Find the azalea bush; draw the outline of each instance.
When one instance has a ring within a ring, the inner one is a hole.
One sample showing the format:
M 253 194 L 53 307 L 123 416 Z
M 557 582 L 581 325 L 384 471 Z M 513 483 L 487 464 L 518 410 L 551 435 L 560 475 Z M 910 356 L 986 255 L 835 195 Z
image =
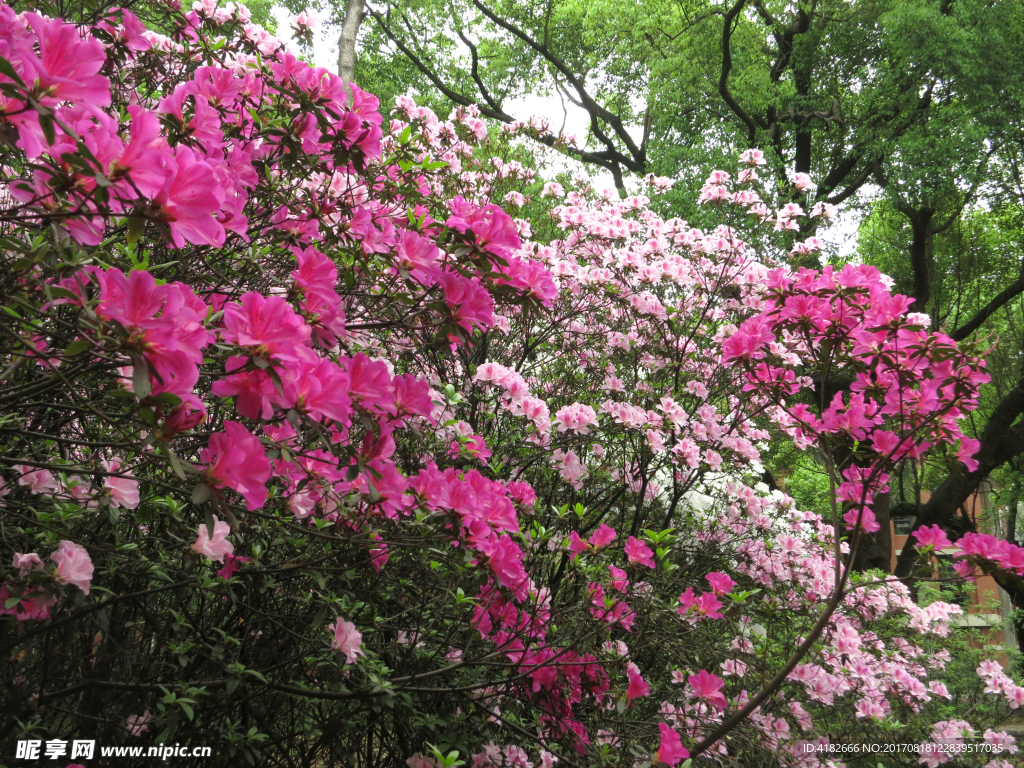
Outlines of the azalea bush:
M 86 27 L 0 5 L 0 95 L 3 279 L 1 627 L 6 739 L 95 738 L 102 744 L 189 741 L 213 747 L 219 764 L 396 766 L 681 765 L 685 760 L 802 766 L 960 762 L 1004 768 L 1017 746 L 990 726 L 1024 701 L 1024 687 L 955 629 L 960 606 L 852 566 L 859 546 L 879 529 L 872 508 L 899 462 L 972 462 L 977 445 L 959 427 L 986 378 L 983 358 L 937 332 L 870 266 L 794 270 L 792 260 L 823 248 L 817 237 L 798 237 L 802 220 L 827 225 L 835 209 L 806 203 L 811 180 L 798 175 L 791 190 L 762 190 L 757 149 L 711 175 L 698 197 L 720 225 L 704 231 L 653 213 L 650 199 L 546 182 L 469 108 L 442 119 L 404 96 L 386 116 L 374 96 L 298 59 L 237 6 L 200 3 L 192 11 L 107 9 Z M 763 452 L 773 434 L 822 456 L 831 482 L 827 508 L 804 510 L 764 481 Z M 1024 551 L 981 534 L 949 542 L 938 528 L 916 534 L 926 559 L 954 546 L 959 577 L 994 567 L 1024 575 Z M 916 744 L 914 752 L 863 755 L 850 744 Z M 551 219 L 515 218 L 525 205 Z M 650 195 L 672 183 L 650 176 Z

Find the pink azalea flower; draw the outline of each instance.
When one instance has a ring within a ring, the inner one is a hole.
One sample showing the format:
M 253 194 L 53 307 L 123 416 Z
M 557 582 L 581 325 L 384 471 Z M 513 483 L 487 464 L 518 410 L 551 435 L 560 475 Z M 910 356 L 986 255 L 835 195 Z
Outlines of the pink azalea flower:
M 15 553 L 13 558 L 12 567 L 19 570 L 19 576 L 24 577 L 32 570 L 43 568 L 43 562 L 36 552 L 25 554 Z
M 578 403 L 574 403 L 558 410 L 552 423 L 557 427 L 558 431 L 563 433 L 570 430 L 578 434 L 589 434 L 588 426 L 597 421 L 597 414 L 592 407 Z
M 487 447 L 483 437 L 479 435 L 471 435 L 465 447 L 466 451 L 480 460 L 482 464 L 487 465 L 487 459 L 493 454 Z
M 240 563 L 250 562 L 252 558 L 244 556 L 235 556 L 230 553 L 226 553 L 224 557 L 224 566 L 217 571 L 217 576 L 226 581 L 228 580 L 238 571 Z
M 13 616 L 19 621 L 33 620 L 42 621 L 50 618 L 50 607 L 56 603 L 56 596 L 46 597 L 45 593 L 31 593 L 27 596 L 22 595 L 22 600 L 9 608 L 6 607 L 9 600 L 14 597 L 7 582 L 0 585 L 0 616 L 7 615 Z
M 740 162 L 752 166 L 765 165 L 767 161 L 765 160 L 763 151 L 756 149 L 748 149 L 740 153 L 739 158 Z
M 627 674 L 629 682 L 626 693 L 627 700 L 631 701 L 635 698 L 647 696 L 650 694 L 650 685 L 642 678 L 639 668 L 632 662 L 627 663 Z
M 296 248 L 291 249 L 297 258 L 298 269 L 291 273 L 296 289 L 302 294 L 302 309 L 306 312 L 314 332 L 325 345 L 329 347 L 337 343 L 337 338 L 345 334 L 345 314 L 341 306 L 341 297 L 336 291 L 338 273 L 334 261 L 311 246 L 303 250 Z
M 214 561 L 224 562 L 226 557 L 233 553 L 233 545 L 227 538 L 231 528 L 227 522 L 220 521 L 214 516 L 213 536 L 210 537 L 208 527 L 205 523 L 200 524 L 197 538 L 191 550 L 205 556 Z
M 636 563 L 644 565 L 652 569 L 656 567 L 653 558 L 653 551 L 643 542 L 637 539 L 633 536 L 630 536 L 625 544 L 624 549 L 630 563 Z
M 228 375 L 213 382 L 211 390 L 214 395 L 225 398 L 234 397 L 236 409 L 241 416 L 250 419 L 271 419 L 274 413 L 274 405 L 284 406 L 286 401 L 269 374 L 263 370 L 252 370 Z M 248 357 L 236 355 L 228 358 L 224 365 L 229 372 L 244 368 L 248 362 Z
M 451 202 L 452 215 L 445 221 L 446 226 L 465 234 L 473 234 L 473 241 L 477 246 L 507 259 L 516 250 L 520 248 L 522 244 L 513 221 L 499 206 L 491 204 L 480 208 L 474 203 L 466 200 L 461 196 L 456 196 Z
M 571 531 L 568 537 L 568 547 L 570 552 L 572 552 L 572 558 L 574 561 L 580 552 L 590 551 L 591 549 L 590 545 L 581 539 L 579 535 L 576 531 Z
M 56 480 L 51 472 L 46 469 L 39 469 L 24 465 L 15 465 L 14 469 L 22 474 L 17 481 L 19 485 L 28 487 L 31 492 L 37 494 L 50 493 L 56 490 L 57 486 Z
M 63 101 L 70 101 L 82 106 L 106 107 L 111 103 L 110 85 L 108 79 L 98 74 L 106 60 L 102 44 L 91 36 L 83 37 L 75 25 L 65 23 L 59 19 L 46 19 L 30 11 L 23 16 L 36 35 L 39 47 L 39 55 L 23 54 L 22 62 L 26 67 L 25 80 L 29 82 L 34 93 L 43 104 L 55 105 Z
M 163 135 L 158 115 L 137 105 L 129 105 L 127 109 L 131 118 L 129 141 L 120 157 L 114 161 L 110 169 L 110 177 L 118 181 L 118 193 L 123 199 L 133 200 L 140 194 L 148 200 L 157 196 L 172 173 L 173 153 Z
M 365 656 L 365 652 L 361 649 L 362 637 L 361 633 L 357 631 L 354 623 L 348 622 L 339 616 L 334 623 L 328 625 L 328 629 L 335 634 L 331 642 L 332 649 L 343 653 L 348 664 L 355 664 L 359 655 Z
M 690 752 L 682 746 L 680 735 L 674 730 L 664 723 L 659 723 L 659 728 L 661 739 L 656 758 L 658 763 L 664 763 L 670 766 L 674 766 L 683 760 L 689 758 Z
M 174 158 L 170 167 L 172 174 L 146 210 L 146 214 L 155 221 L 166 225 L 170 232 L 173 245 L 178 248 L 184 247 L 187 243 L 219 247 L 225 243 L 225 230 L 223 224 L 213 215 L 222 208 L 225 199 L 224 184 L 218 183 L 213 166 L 206 162 L 203 155 L 184 145 L 178 145 L 174 151 Z
M 608 565 L 611 578 L 611 586 L 615 589 L 624 593 L 629 583 L 626 572 L 613 565 Z
M 712 673 L 702 670 L 695 675 L 688 676 L 687 681 L 696 697 L 704 700 L 721 711 L 725 709 L 727 701 L 721 690 L 725 684 L 723 679 Z
M 393 398 L 393 407 L 396 415 L 415 415 L 423 417 L 433 424 L 434 420 L 431 415 L 434 407 L 431 397 L 429 384 L 410 374 L 395 375 L 388 388 Z M 474 435 L 470 438 L 477 438 L 483 442 L 482 436 Z M 491 453 L 484 447 L 481 451 L 486 451 L 488 457 Z
M 512 590 L 516 593 L 518 599 L 523 599 L 527 593 L 529 579 L 522 565 L 522 551 L 507 534 L 499 537 L 493 535 L 479 545 L 480 551 L 487 556 L 489 566 L 500 584 Z
M 266 501 L 268 494 L 265 483 L 270 479 L 271 467 L 260 441 L 238 422 L 224 421 L 224 432 L 211 435 L 208 447 L 199 452 L 201 461 L 208 465 L 204 475 L 215 487 L 226 486 L 240 493 L 245 499 L 249 510 L 259 509 Z
M 875 515 L 871 509 L 866 507 L 859 508 L 855 507 L 845 513 L 842 518 L 851 529 L 859 527 L 868 533 L 873 533 L 880 530 L 880 526 Z M 842 486 L 840 486 L 840 496 L 841 494 Z
M 960 446 L 957 457 L 965 466 L 969 472 L 974 472 L 978 467 L 978 461 L 974 458 L 981 446 L 981 442 L 977 439 L 962 437 L 960 441 Z
M 126 718 L 125 729 L 129 735 L 136 737 L 140 736 L 144 733 L 149 730 L 149 723 L 151 715 L 148 709 L 141 715 L 133 715 Z
M 490 293 L 477 282 L 452 272 L 444 272 L 440 278 L 445 300 L 457 324 L 470 333 L 476 328 L 486 329 L 494 325 L 494 300 Z
M 553 300 L 558 294 L 551 272 L 542 264 L 533 260 L 514 256 L 509 261 L 509 266 L 500 270 L 509 277 L 495 281 L 499 284 L 507 284 L 522 291 L 545 306 L 551 306 Z M 580 408 L 588 408 L 587 405 Z
M 737 583 L 728 575 L 720 572 L 713 572 L 706 575 L 706 579 L 710 584 L 714 593 L 720 595 L 730 593 Z
M 398 263 L 400 267 L 411 272 L 430 270 L 436 263 L 440 254 L 440 250 L 434 242 L 418 233 L 410 230 L 404 230 L 396 246 L 396 253 L 398 257 Z
M 396 415 L 395 401 L 392 390 L 392 378 L 385 363 L 377 360 L 370 360 L 364 353 L 358 353 L 349 360 L 343 359 L 339 361 L 343 366 L 347 362 L 349 377 L 350 396 L 352 400 L 365 408 Z
M 932 551 L 939 551 L 952 545 L 945 533 L 938 525 L 933 525 L 929 527 L 922 526 L 914 530 L 911 534 L 917 542 L 917 548 L 925 552 Z
M 678 599 L 681 608 L 677 609 L 677 614 L 683 614 L 689 612 L 694 607 L 696 600 L 695 594 L 693 588 L 690 587 L 682 593 L 680 595 Z
M 50 559 L 54 561 L 57 565 L 55 576 L 58 582 L 74 584 L 86 595 L 89 594 L 94 568 L 88 553 L 84 547 L 69 541 L 61 541 L 58 546 L 58 550 L 50 555 Z
M 389 545 L 385 542 L 381 541 L 369 550 L 371 558 L 371 564 L 378 574 L 389 559 Z M 379 537 L 375 532 L 370 538 L 377 540 Z
M 104 478 L 104 486 L 109 493 L 111 506 L 117 508 L 134 509 L 138 507 L 140 501 L 139 488 L 139 481 L 127 478 L 108 476 Z M 102 466 L 106 472 L 119 472 L 121 465 L 120 459 L 111 461 L 101 461 Z
M 595 550 L 603 548 L 612 542 L 616 535 L 616 531 L 607 525 L 602 523 L 589 538 L 589 542 Z
M 716 595 L 712 593 L 704 593 L 697 598 L 694 604 L 695 613 L 699 616 L 710 619 L 721 619 L 725 616 L 717 610 L 722 607 L 722 603 L 718 599 Z
M 348 393 L 349 387 L 349 373 L 329 359 L 318 358 L 313 361 L 304 361 L 292 364 L 284 377 L 284 401 L 289 405 L 293 405 L 301 412 L 318 421 L 325 418 L 333 420 L 340 426 L 346 427 L 350 424 L 351 400 Z
M 242 295 L 240 304 L 228 303 L 224 308 L 222 337 L 224 341 L 247 348 L 253 356 L 267 359 L 298 360 L 300 352 L 311 335 L 311 329 L 284 299 L 278 296 L 265 297 L 255 292 L 249 292 Z
M 952 564 L 954 569 L 962 578 L 971 578 L 974 573 L 974 569 L 972 565 L 966 561 L 961 560 Z

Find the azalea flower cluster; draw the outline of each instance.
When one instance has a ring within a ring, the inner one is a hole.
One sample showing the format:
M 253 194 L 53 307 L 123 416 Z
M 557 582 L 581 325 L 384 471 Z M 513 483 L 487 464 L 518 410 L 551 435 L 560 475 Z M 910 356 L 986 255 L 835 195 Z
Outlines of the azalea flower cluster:
M 751 243 L 791 237 L 807 214 L 794 202 L 772 211 L 754 187 L 763 157 L 752 149 L 736 177 L 716 170 L 700 195 L 729 222 L 707 231 L 653 213 L 647 196 L 595 192 L 584 179 L 545 181 L 493 138 L 475 108 L 458 107 L 447 121 L 402 95 L 387 120 L 376 98 L 297 57 L 238 7 L 203 1 L 190 11 L 156 9 L 165 38 L 122 9 L 86 27 L 0 6 L 0 115 L 5 238 L 12 276 L 2 302 L 18 325 L 0 380 L 0 398 L 17 406 L 0 491 L 12 524 L 0 596 L 0 614 L 29 623 L 24 659 L 37 659 L 47 628 L 93 620 L 76 608 L 101 586 L 138 619 L 119 641 L 171 663 L 131 689 L 140 696 L 117 717 L 120 731 L 178 727 L 165 698 L 146 698 L 174 680 L 193 716 L 236 748 L 250 740 L 221 717 L 241 689 L 247 706 L 330 706 L 344 722 L 361 722 L 383 697 L 415 727 L 386 746 L 413 768 L 431 765 L 429 724 L 439 716 L 473 747 L 473 766 L 547 767 L 611 749 L 674 766 L 692 755 L 727 759 L 740 747 L 772 755 L 785 765 L 823 765 L 804 745 L 828 738 L 827 707 L 843 707 L 856 727 L 879 727 L 947 696 L 942 658 L 923 647 L 950 636 L 959 608 L 941 600 L 918 606 L 902 584 L 861 582 L 849 563 L 893 464 L 959 442 L 958 458 L 969 464 L 975 447 L 956 424 L 975 404 L 984 364 L 906 315 L 907 304 L 870 268 L 793 272 L 788 257 L 821 249 L 817 240 L 761 251 Z M 770 430 L 832 452 L 846 528 L 761 483 Z M 813 631 L 817 640 L 726 741 L 712 734 L 779 670 L 769 647 L 796 648 Z M 1018 553 L 981 537 L 958 541 L 963 563 L 1021 570 Z M 849 394 L 813 409 L 800 396 L 829 370 L 857 372 Z M 514 220 L 499 204 L 527 207 L 533 200 L 552 205 L 550 222 Z M 919 632 L 918 645 L 884 633 L 893 623 Z M 547 135 L 548 125 L 511 125 L 507 135 Z M 219 700 L 191 704 L 213 679 Z M 873 447 L 868 460 L 851 461 L 854 442 Z M 826 222 L 835 212 L 821 203 L 809 215 Z M 670 180 L 650 177 L 652 195 L 669 189 Z M 300 750 L 317 740 L 304 731 L 290 743 Z M 950 544 L 921 532 L 921 546 Z M 1017 684 L 992 674 L 1002 694 Z M 556 238 L 530 240 L 544 225 Z M 71 656 L 91 643 L 62 645 Z
M 250 511 L 265 506 L 270 476 L 283 478 L 291 494 L 301 476 L 315 481 L 291 502 L 293 509 L 329 506 L 358 489 L 375 498 L 374 508 L 391 517 L 404 506 L 405 481 L 389 461 L 395 447 L 390 433 L 415 416 L 432 424 L 431 388 L 411 375 L 392 375 L 388 365 L 361 353 L 346 357 L 330 350 L 346 334 L 335 263 L 309 244 L 325 225 L 358 242 L 363 254 L 386 253 L 427 295 L 440 289 L 455 344 L 461 333 L 494 324 L 488 285 L 508 285 L 549 301 L 552 285 L 543 267 L 511 253 L 520 244 L 510 218 L 498 208 L 454 198 L 446 223 L 471 258 L 456 270 L 433 240 L 441 230 L 425 211 L 414 223 L 401 205 L 389 208 L 364 197 L 356 171 L 381 157 L 381 122 L 376 99 L 276 47 L 266 67 L 240 51 L 228 67 L 198 66 L 171 91 L 130 106 L 123 125 L 102 109 L 112 103 L 111 82 L 98 73 L 109 54 L 143 65 L 142 52 L 157 54 L 150 35 L 140 33 L 109 46 L 63 22 L 29 13 L 19 17 L 3 5 L 5 51 L 14 71 L 1 76 L 18 99 L 6 101 L 4 116 L 18 131 L 18 146 L 42 167 L 33 174 L 31 185 L 13 184 L 10 190 L 30 224 L 37 210 L 58 220 L 75 242 L 97 245 L 109 228 L 157 226 L 172 246 L 223 245 L 229 231 L 244 241 L 283 239 L 295 260 L 288 296 L 217 291 L 204 300 L 188 284 L 157 282 L 149 271 L 89 266 L 59 282 L 63 292 L 53 304 L 76 305 L 95 320 L 79 341 L 94 354 L 124 358 L 125 387 L 143 404 L 158 404 L 153 434 L 169 453 L 172 439 L 206 420 L 209 404 L 196 391 L 205 352 L 214 342 L 231 351 L 211 394 L 233 399 L 239 416 L 264 424 L 264 432 L 284 450 L 297 447 L 297 432 L 284 415 L 291 413 L 327 429 L 333 445 L 349 445 L 352 415 L 369 417 L 374 425 L 351 464 L 375 477 L 342 481 L 331 454 L 271 463 L 261 442 L 244 424 L 226 419 L 193 464 L 177 463 L 179 475 L 200 475 L 194 499 L 222 503 L 225 489 L 239 493 Z M 307 156 L 315 172 L 295 200 L 268 211 L 270 227 L 254 227 L 243 212 L 258 176 L 254 164 L 270 169 L 290 164 L 297 152 Z M 312 99 L 316 109 L 293 120 L 284 131 L 265 131 L 267 112 L 292 110 L 298 99 Z M 195 550 L 220 561 L 231 550 L 221 521 L 206 540 L 201 529 Z M 39 493 L 55 490 L 50 472 L 27 469 L 18 481 Z M 108 480 L 113 505 L 130 505 L 137 480 Z M 195 39 L 194 27 L 231 23 L 233 17 L 203 19 L 194 12 L 183 17 L 185 39 Z M 134 31 L 141 25 L 129 11 L 120 11 L 95 32 L 102 38 L 115 21 Z M 454 152 L 470 151 L 448 124 Z M 504 270 L 491 278 L 487 260 L 498 258 Z M 84 167 L 67 163 L 68 154 L 84 154 Z
M 1024 549 L 990 534 L 967 532 L 953 543 L 938 525 L 916 528 L 912 533 L 920 553 L 934 557 L 940 553 L 953 555 L 957 560 L 953 567 L 964 577 L 971 577 L 975 571 L 974 564 L 982 565 L 989 564 L 1024 576 Z
M 567 236 L 562 241 L 524 246 L 548 263 L 562 291 L 552 310 L 563 317 L 564 337 L 543 362 L 514 366 L 515 345 L 505 358 L 493 336 L 487 359 L 464 384 L 464 397 L 494 397 L 493 427 L 473 426 L 484 434 L 517 425 L 528 442 L 548 449 L 560 479 L 577 490 L 624 487 L 640 505 L 689 507 L 701 522 L 695 539 L 730 551 L 736 574 L 774 592 L 775 605 L 800 614 L 827 603 L 837 590 L 836 550 L 849 554 L 851 541 L 836 542 L 836 530 L 818 515 L 796 512 L 747 478 L 761 475 L 759 442 L 767 436 L 754 414 L 761 412 L 803 447 L 824 439 L 837 455 L 853 440 L 875 436 L 880 449 L 894 436 L 905 452 L 883 458 L 885 469 L 909 455 L 921 460 L 937 442 L 961 443 L 960 455 L 969 465 L 974 444 L 957 430 L 956 420 L 974 405 L 984 363 L 955 349 L 946 338 L 922 331 L 917 318 L 905 318 L 907 300 L 891 296 L 881 275 L 867 268 L 799 274 L 838 327 L 823 323 L 811 333 L 773 324 L 777 305 L 789 310 L 795 302 L 774 297 L 775 281 L 797 286 L 795 271 L 758 260 L 736 230 L 725 226 L 711 234 L 651 215 L 642 197 L 616 201 L 584 191 L 565 193 L 566 204 L 553 212 Z M 927 667 L 922 650 L 897 638 L 888 642 L 865 627 L 888 614 L 935 638 L 948 637 L 961 608 L 938 600 L 919 607 L 903 584 L 896 583 L 850 592 L 826 624 L 821 662 L 800 664 L 788 678 L 801 685 L 805 701 L 827 707 L 846 700 L 856 719 L 882 724 L 900 707 L 919 713 L 937 697 L 948 698 L 941 665 Z M 653 549 L 635 535 L 623 535 L 601 520 L 569 531 L 563 545 L 587 586 L 582 598 L 592 619 L 626 635 L 612 646 L 623 660 L 612 675 L 630 706 L 653 694 L 642 666 L 629 658 L 628 636 L 634 634 L 649 587 L 627 569 L 656 569 L 672 548 Z M 786 402 L 830 368 L 828 362 L 815 367 L 808 351 L 853 334 L 858 340 L 832 359 L 833 370 L 858 369 L 861 360 L 875 361 L 870 385 L 854 386 L 854 398 L 864 391 L 882 400 L 865 427 L 856 408 L 834 400 L 821 417 L 795 425 Z M 727 682 L 702 669 L 698 696 L 688 692 L 678 703 L 662 702 L 660 761 L 674 764 L 685 757 L 681 733 L 694 744 L 723 721 L 722 711 L 743 706 L 755 692 L 740 689 L 731 700 L 722 692 Z M 818 726 L 797 700 L 791 708 L 770 717 L 763 713 L 750 718 L 761 742 L 783 760 L 813 764 L 804 747 Z M 736 581 L 726 573 L 709 573 L 703 589 L 689 585 L 675 601 L 677 616 L 695 630 L 727 618 Z M 849 531 L 876 531 L 869 503 L 887 479 L 847 460 L 837 471 L 838 500 Z M 748 620 L 720 667 L 725 677 L 743 678 L 762 652 Z M 554 669 L 547 670 L 552 684 L 533 682 L 547 709 L 565 708 Z M 560 393 L 600 392 L 603 381 L 608 400 L 567 400 Z M 576 704 L 581 690 L 562 670 L 557 678 Z M 790 370 L 762 370 L 757 363 L 777 355 Z M 783 340 L 747 336 L 754 327 L 772 328 Z M 617 740 L 614 729 L 595 727 L 606 744 Z M 815 205 L 815 215 L 827 220 L 835 211 Z M 906 404 L 893 404 L 900 387 L 909 392 Z M 507 421 L 524 415 L 524 401 L 535 421 Z M 592 736 L 575 727 L 579 742 L 590 743 Z M 508 630 L 518 621 L 515 614 L 505 612 Z M 722 282 L 736 293 L 723 298 Z M 727 471 L 732 479 L 707 481 Z M 775 375 L 784 385 L 765 387 Z M 715 339 L 710 349 L 695 338 Z M 720 741 L 711 751 L 727 755 Z M 523 665 L 523 676 L 539 677 Z

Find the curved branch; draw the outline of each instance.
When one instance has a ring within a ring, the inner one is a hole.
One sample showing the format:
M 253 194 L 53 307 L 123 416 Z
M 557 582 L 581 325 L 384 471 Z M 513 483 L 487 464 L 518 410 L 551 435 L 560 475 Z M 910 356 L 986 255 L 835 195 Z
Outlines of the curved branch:
M 836 585 L 829 601 L 810 632 L 785 665 L 745 706 L 736 712 L 694 747 L 690 754 L 694 758 L 704 752 L 746 719 L 785 682 L 789 675 L 806 655 L 824 631 L 833 615 L 846 595 L 846 587 L 859 544 L 859 536 L 853 542 L 846 567 Z
M 843 202 L 861 188 L 870 176 L 875 165 L 874 161 L 867 164 L 851 183 L 846 186 L 842 191 L 826 198 L 826 203 L 835 204 Z M 846 177 L 855 164 L 856 158 L 851 158 L 836 167 L 819 188 L 823 187 L 829 189 L 835 186 L 842 179 Z
M 380 11 L 368 8 L 370 15 L 380 26 L 383 32 L 413 64 L 445 96 L 450 100 L 461 106 L 477 105 L 485 116 L 507 123 L 514 122 L 512 117 L 500 109 L 494 109 L 487 105 L 480 105 L 474 100 L 456 91 L 445 84 L 432 68 L 427 66 L 393 31 Z
M 591 116 L 592 126 L 600 119 L 612 127 L 616 138 L 626 146 L 629 156 L 623 154 L 617 150 L 609 138 L 602 133 L 597 134 L 610 153 L 617 155 L 616 162 L 634 173 L 643 173 L 646 168 L 646 156 L 642 147 L 638 147 L 626 129 L 620 117 L 599 104 L 588 92 L 582 80 L 574 74 L 563 60 L 546 46 L 538 42 L 521 29 L 507 20 L 498 16 L 479 0 L 472 0 L 474 6 L 495 24 L 522 41 L 557 69 L 578 94 L 581 103 Z
M 471 40 L 465 36 L 461 28 L 457 26 L 456 32 L 462 42 L 469 48 L 471 55 L 471 76 L 479 91 L 489 106 L 496 112 L 503 112 L 501 106 L 492 96 L 479 74 L 479 58 L 477 46 L 471 42 Z
M 999 309 L 1014 298 L 1024 292 L 1024 268 L 1022 274 L 1016 281 L 1002 291 L 995 297 L 969 321 L 949 334 L 952 339 L 960 341 L 968 337 Z
M 483 103 L 462 94 L 450 87 L 393 31 L 382 13 L 369 7 L 368 12 L 387 37 L 412 64 L 448 99 L 461 106 L 476 105 L 484 116 L 507 124 L 516 122 L 514 117 L 506 113 L 497 103 Z M 535 137 L 540 143 L 558 150 L 582 162 L 599 166 L 611 172 L 616 179 L 621 179 L 621 164 L 632 170 L 643 173 L 643 168 L 636 169 L 628 158 L 613 148 L 607 151 L 592 152 L 579 149 L 571 146 L 559 145 L 556 137 L 551 134 L 542 134 Z
M 995 469 L 1016 456 L 1024 454 L 1024 422 L 1013 424 L 1024 411 L 1024 379 L 997 405 L 988 421 L 981 437 L 981 446 L 975 457 L 979 467 L 970 473 L 961 465 L 956 466 L 923 506 L 919 507 L 911 532 L 920 527 L 937 524 L 945 528 L 953 522 L 959 509 L 976 490 L 981 482 Z M 901 578 L 910 577 L 917 559 L 917 550 L 912 546 L 904 546 L 898 558 L 895 575 Z
M 728 80 L 732 65 L 731 49 L 730 44 L 734 21 L 744 7 L 746 0 L 740 0 L 725 14 L 723 26 L 722 43 L 722 65 L 719 83 L 719 93 L 727 104 L 747 128 L 749 146 L 755 146 L 756 141 L 757 125 L 754 121 L 734 98 L 728 86 Z

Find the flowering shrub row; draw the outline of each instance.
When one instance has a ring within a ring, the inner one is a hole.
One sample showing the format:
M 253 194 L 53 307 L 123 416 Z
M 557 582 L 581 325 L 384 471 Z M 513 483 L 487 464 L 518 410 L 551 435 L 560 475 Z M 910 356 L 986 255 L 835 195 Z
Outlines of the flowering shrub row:
M 986 661 L 973 687 L 950 691 L 948 638 L 960 607 L 940 600 L 918 604 L 904 584 L 852 572 L 861 540 L 879 528 L 871 507 L 900 461 L 958 460 L 970 465 L 977 446 L 958 426 L 986 379 L 983 361 L 927 327 L 874 268 L 792 270 L 788 257 L 821 249 L 818 238 L 794 239 L 807 215 L 824 224 L 836 211 L 789 202 L 774 211 L 758 190 L 759 151 L 744 152 L 738 174 L 715 171 L 699 195 L 723 220 L 712 232 L 654 214 L 647 199 L 543 184 L 558 237 L 534 242 L 530 220 L 512 218 L 495 200 L 528 212 L 540 181 L 468 108 L 444 121 L 404 96 L 386 122 L 374 97 L 298 59 L 236 7 L 199 3 L 193 11 L 155 10 L 158 35 L 127 9 L 112 9 L 87 28 L 0 5 L 4 309 L 9 318 L 3 386 L 3 633 L 20 668 L 1 704 L 30 733 L 173 737 L 196 729 L 239 764 L 272 752 L 277 762 L 449 765 L 449 747 L 483 766 L 602 762 L 626 765 L 771 756 L 785 766 L 837 764 L 820 746 L 855 732 L 867 740 L 914 715 L 914 738 L 940 743 L 974 734 L 942 707 L 1019 707 L 1023 688 Z M 772 433 L 822 453 L 835 488 L 832 509 L 804 511 L 763 483 L 762 454 Z M 979 566 L 1024 572 L 1021 549 L 977 535 L 954 543 L 922 530 L 924 552 L 956 545 L 963 576 Z M 985 739 L 1011 754 L 1013 738 L 988 730 Z M 823 396 L 834 375 L 851 378 L 846 392 Z M 93 706 L 70 704 L 84 690 Z M 649 178 L 652 194 L 670 182 Z

